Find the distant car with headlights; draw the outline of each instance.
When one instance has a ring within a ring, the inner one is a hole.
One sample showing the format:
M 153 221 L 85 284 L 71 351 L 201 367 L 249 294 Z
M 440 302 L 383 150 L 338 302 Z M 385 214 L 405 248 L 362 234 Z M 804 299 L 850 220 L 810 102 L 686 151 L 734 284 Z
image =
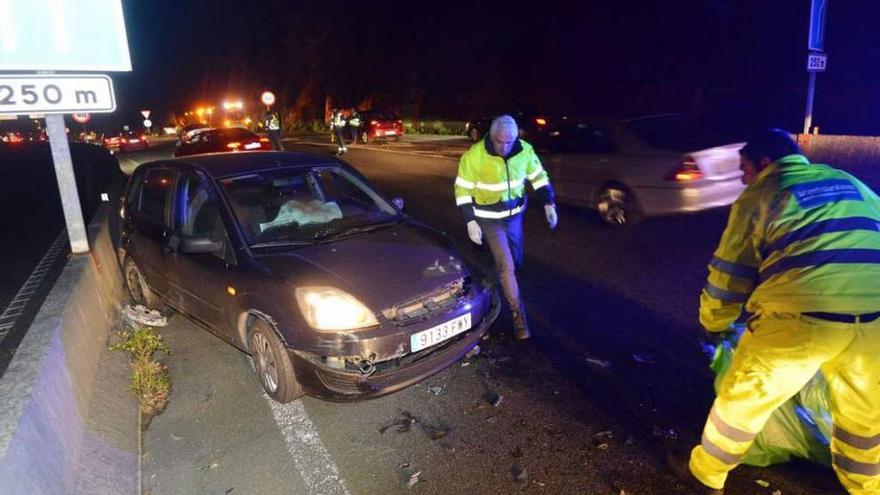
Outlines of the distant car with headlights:
M 643 217 L 691 212 L 730 205 L 744 189 L 741 179 L 739 151 L 744 143 L 723 144 L 722 140 L 702 129 L 693 122 L 674 114 L 662 114 L 621 121 L 580 119 L 571 121 L 564 130 L 566 141 L 562 146 L 565 152 L 542 154 L 541 159 L 551 178 L 559 201 L 595 209 L 605 223 L 614 226 L 628 225 Z
M 553 116 L 543 113 L 538 113 L 519 111 L 511 111 L 509 112 L 500 112 L 496 115 L 473 119 L 465 124 L 465 134 L 473 141 L 477 141 L 485 137 L 489 130 L 492 122 L 498 115 L 507 114 L 515 119 L 519 128 L 519 136 L 535 146 L 540 150 L 550 148 L 554 143 L 552 138 L 559 136 L 559 128 L 570 120 L 568 116 Z M 554 131 L 558 132 L 551 135 Z
M 142 134 L 136 134 L 132 132 L 123 132 L 117 135 L 105 136 L 102 142 L 104 147 L 112 151 L 127 152 L 148 149 L 149 145 L 148 138 Z
M 379 141 L 398 141 L 404 134 L 404 130 L 402 121 L 396 114 L 388 112 L 369 111 L 361 113 L 362 126 L 359 130 L 359 142 L 367 144 Z
M 292 152 L 258 152 L 202 155 L 142 164 L 130 178 L 123 200 L 120 257 L 126 283 L 134 301 L 156 309 L 168 304 L 251 356 L 264 391 L 276 401 L 286 402 L 307 394 L 334 401 L 373 397 L 397 391 L 451 365 L 476 345 L 497 316 L 500 302 L 495 290 L 477 269 L 468 267 L 445 235 L 401 213 L 402 200 L 387 201 L 352 167 L 328 157 Z
M 207 128 L 192 132 L 187 140 L 181 140 L 176 143 L 173 154 L 176 157 L 210 153 L 267 150 L 273 149 L 268 138 L 261 137 L 245 129 L 239 128 Z

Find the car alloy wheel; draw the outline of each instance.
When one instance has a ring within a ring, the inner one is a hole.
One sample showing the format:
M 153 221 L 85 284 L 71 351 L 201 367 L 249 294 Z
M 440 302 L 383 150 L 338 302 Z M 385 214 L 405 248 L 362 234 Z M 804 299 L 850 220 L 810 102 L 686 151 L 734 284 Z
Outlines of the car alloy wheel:
M 273 325 L 262 318 L 256 318 L 249 331 L 248 345 L 255 371 L 265 392 L 273 399 L 281 403 L 289 402 L 303 395 L 303 391 L 295 376 L 293 366 L 287 350 L 280 340 Z
M 275 357 L 271 347 L 265 335 L 260 331 L 255 331 L 251 340 L 251 348 L 257 373 L 264 388 L 269 393 L 273 393 L 277 391 L 278 387 L 278 372 Z
M 127 258 L 124 263 L 124 273 L 127 288 L 135 304 L 142 305 L 150 309 L 161 311 L 165 309 L 165 305 L 161 300 L 148 286 L 135 262 L 131 258 Z
M 614 226 L 624 226 L 631 222 L 633 214 L 633 210 L 632 201 L 628 192 L 623 187 L 617 186 L 606 186 L 600 194 L 597 203 L 597 209 L 602 219 L 606 224 Z

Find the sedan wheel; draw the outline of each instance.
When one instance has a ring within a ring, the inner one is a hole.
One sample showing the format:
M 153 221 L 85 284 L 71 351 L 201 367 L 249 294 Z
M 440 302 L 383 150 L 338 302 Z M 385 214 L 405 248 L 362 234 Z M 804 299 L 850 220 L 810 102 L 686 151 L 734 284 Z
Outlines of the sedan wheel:
M 138 267 L 131 258 L 126 258 L 123 268 L 127 287 L 135 304 L 139 304 L 151 309 L 160 311 L 165 309 L 165 305 L 161 299 L 149 288 Z
M 599 195 L 597 202 L 597 209 L 604 223 L 611 226 L 620 227 L 633 223 L 637 214 L 633 199 L 630 193 L 624 187 L 617 185 L 605 186 Z
M 366 144 L 370 144 L 368 132 L 362 132 L 360 136 L 361 136 L 361 140 L 360 138 L 361 143 Z
M 303 395 L 302 389 L 296 379 L 291 361 L 284 346 L 280 341 L 271 325 L 264 320 L 258 318 L 250 329 L 249 338 L 249 347 L 255 370 L 266 393 L 275 400 L 281 403 L 289 402 Z

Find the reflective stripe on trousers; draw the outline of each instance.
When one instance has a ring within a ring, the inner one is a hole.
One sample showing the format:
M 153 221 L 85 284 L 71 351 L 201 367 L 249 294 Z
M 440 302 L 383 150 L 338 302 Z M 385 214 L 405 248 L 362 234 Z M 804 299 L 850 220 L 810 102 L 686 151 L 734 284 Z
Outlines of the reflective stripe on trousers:
M 704 485 L 722 489 L 728 472 L 734 468 L 752 445 L 756 433 L 761 431 L 770 416 L 777 408 L 794 395 L 821 369 L 828 383 L 831 413 L 835 426 L 831 444 L 833 466 L 842 485 L 852 494 L 880 494 L 880 320 L 864 323 L 841 323 L 822 320 L 804 315 L 761 313 L 749 321 L 750 330 L 744 333 L 735 352 L 731 366 L 718 387 L 717 396 L 704 429 L 702 443 L 693 449 L 690 461 L 690 470 Z

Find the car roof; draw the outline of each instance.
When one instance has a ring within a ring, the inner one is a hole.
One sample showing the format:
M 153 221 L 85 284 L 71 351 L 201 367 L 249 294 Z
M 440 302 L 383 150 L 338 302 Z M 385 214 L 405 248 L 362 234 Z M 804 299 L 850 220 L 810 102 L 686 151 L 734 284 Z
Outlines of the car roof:
M 157 166 L 164 164 L 188 164 L 198 168 L 214 178 L 220 178 L 276 168 L 293 167 L 304 167 L 320 165 L 344 165 L 339 162 L 327 157 L 310 153 L 283 151 L 244 151 L 246 152 L 222 153 L 212 153 L 178 158 L 153 163 Z

